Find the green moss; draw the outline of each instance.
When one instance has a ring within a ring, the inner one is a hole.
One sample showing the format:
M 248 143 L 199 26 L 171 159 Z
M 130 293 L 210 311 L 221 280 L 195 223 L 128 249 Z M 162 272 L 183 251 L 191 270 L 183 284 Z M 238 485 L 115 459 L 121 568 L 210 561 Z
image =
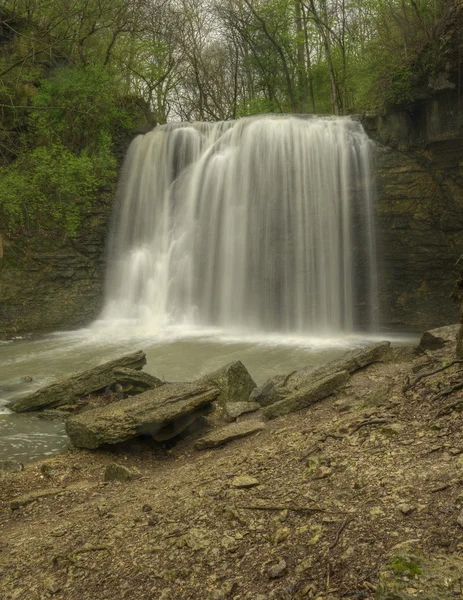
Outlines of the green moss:
M 401 557 L 395 557 L 388 563 L 388 567 L 393 570 L 396 575 L 410 574 L 413 575 L 421 575 L 422 571 L 421 567 L 418 562 L 415 562 L 411 556 L 406 559 Z

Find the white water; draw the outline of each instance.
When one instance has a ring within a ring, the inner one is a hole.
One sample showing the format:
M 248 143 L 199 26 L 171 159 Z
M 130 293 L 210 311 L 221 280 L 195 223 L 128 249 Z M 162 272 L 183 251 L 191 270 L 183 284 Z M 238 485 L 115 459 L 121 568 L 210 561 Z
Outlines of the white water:
M 212 328 L 243 333 L 333 337 L 376 327 L 375 249 L 370 162 L 370 143 L 360 124 L 347 118 L 306 118 L 265 116 L 218 124 L 186 124 L 161 126 L 134 141 L 128 153 L 119 194 L 119 206 L 114 217 L 110 247 L 106 299 L 102 320 L 119 328 L 131 327 L 151 332 L 169 329 Z

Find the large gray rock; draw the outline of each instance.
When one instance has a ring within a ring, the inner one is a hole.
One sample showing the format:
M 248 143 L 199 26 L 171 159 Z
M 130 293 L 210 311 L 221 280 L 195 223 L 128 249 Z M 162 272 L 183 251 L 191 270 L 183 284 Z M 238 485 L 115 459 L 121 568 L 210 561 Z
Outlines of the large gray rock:
M 461 590 L 463 567 L 463 557 L 456 555 L 452 556 L 433 555 L 427 556 L 415 548 L 405 545 L 400 545 L 393 549 L 387 563 L 380 571 L 375 600 L 453 600 L 461 595 Z
M 100 365 L 92 369 L 59 380 L 32 393 L 10 402 L 7 407 L 16 412 L 35 411 L 45 407 L 52 408 L 63 405 L 69 405 L 75 403 L 79 398 L 98 391 L 116 383 L 115 369 L 128 368 L 135 370 L 141 369 L 146 363 L 146 356 L 144 352 L 138 351 Z
M 420 340 L 419 347 L 423 350 L 429 350 L 431 351 L 440 349 L 447 345 L 455 345 L 460 326 L 459 324 L 455 324 L 437 328 L 424 332 Z
M 263 412 L 263 418 L 269 420 L 294 412 L 304 409 L 332 394 L 349 380 L 350 376 L 347 371 L 342 371 L 318 380 L 311 384 L 301 389 L 270 405 L 264 407 Z
M 275 404 L 300 391 L 304 397 L 304 390 L 310 390 L 318 382 L 342 372 L 351 374 L 369 364 L 385 359 L 390 347 L 390 342 L 386 341 L 364 349 L 350 351 L 328 363 L 317 368 L 309 367 L 284 375 L 279 375 L 271 378 L 262 385 L 254 389 L 249 398 L 264 407 Z M 293 405 L 297 406 L 299 402 L 295 399 Z
M 77 447 L 93 449 L 106 444 L 116 444 L 141 435 L 150 435 L 160 441 L 174 437 L 185 427 L 191 423 L 190 415 L 199 415 L 201 411 L 219 396 L 219 389 L 211 385 L 195 383 L 171 383 L 115 403 L 70 417 L 66 423 L 66 430 L 72 443 Z
M 229 403 L 248 402 L 251 392 L 256 388 L 256 384 L 241 361 L 235 361 L 224 366 L 216 371 L 204 376 L 197 381 L 198 384 L 206 384 L 215 386 L 221 391 L 217 401 L 220 405 L 224 406 Z

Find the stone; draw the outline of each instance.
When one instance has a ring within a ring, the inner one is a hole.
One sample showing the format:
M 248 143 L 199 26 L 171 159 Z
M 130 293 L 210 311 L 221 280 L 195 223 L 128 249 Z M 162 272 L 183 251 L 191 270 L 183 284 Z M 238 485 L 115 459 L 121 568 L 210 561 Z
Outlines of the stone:
M 458 516 L 457 518 L 457 522 L 463 529 L 463 509 Z
M 282 577 L 285 573 L 287 569 L 287 564 L 285 560 L 281 559 L 279 562 L 269 567 L 267 571 L 267 576 L 268 574 L 269 579 L 274 579 Z
M 175 421 L 179 420 L 184 425 L 189 422 L 188 416 L 211 404 L 219 396 L 219 389 L 206 384 L 190 383 L 169 383 L 130 398 L 72 416 L 66 421 L 66 430 L 73 445 L 80 448 L 94 449 L 106 444 L 116 444 L 143 435 L 147 435 L 161 439 L 169 439 L 178 435 L 181 426 L 176 426 Z
M 315 368 L 309 367 L 284 375 L 278 375 L 271 378 L 262 385 L 254 389 L 250 396 L 250 400 L 257 402 L 263 407 L 275 404 L 293 394 L 313 386 L 320 381 L 345 371 L 349 374 L 374 362 L 386 359 L 391 343 L 386 341 L 364 349 L 350 351 L 322 366 Z
M 106 388 L 116 383 L 115 368 L 128 367 L 132 369 L 141 369 L 146 363 L 146 356 L 144 352 L 138 351 L 100 365 L 92 369 L 59 380 L 32 393 L 14 400 L 7 404 L 8 408 L 16 412 L 39 410 L 45 407 L 55 408 L 61 405 L 75 403 L 79 398 Z
M 308 407 L 332 394 L 349 380 L 350 376 L 347 371 L 342 371 L 316 381 L 311 385 L 299 390 L 276 402 L 263 408 L 263 418 L 267 420 L 271 420 Z
M 195 448 L 199 450 L 221 446 L 240 438 L 245 437 L 263 430 L 265 427 L 264 423 L 251 421 L 246 421 L 238 423 L 233 423 L 220 429 L 214 430 L 195 442 Z
M 253 402 L 234 402 L 230 403 L 227 403 L 224 408 L 224 417 L 231 419 L 235 419 L 240 416 L 246 413 L 254 412 L 260 409 L 260 404 Z
M 106 466 L 104 477 L 104 481 L 110 482 L 113 481 L 126 482 L 141 477 L 141 473 L 135 468 L 129 468 L 123 465 L 115 463 L 111 463 Z
M 21 378 L 21 381 L 26 382 L 24 383 L 29 383 L 33 381 L 33 378 L 30 376 L 25 376 Z
M 140 370 L 125 367 L 119 367 L 112 370 L 118 383 L 121 387 L 123 392 L 130 395 L 138 394 L 150 389 L 154 389 L 165 384 L 165 382 L 160 379 Z
M 23 471 L 24 470 L 24 466 L 21 462 L 14 460 L 10 459 L 12 460 L 4 460 L 0 461 L 0 471 L 5 471 L 14 473 L 18 473 Z
M 282 542 L 287 539 L 290 535 L 290 529 L 286 527 L 284 527 L 277 529 L 277 531 L 276 531 L 273 539 L 275 544 L 278 544 Z
M 401 513 L 406 516 L 412 513 L 415 509 L 416 508 L 412 505 L 405 503 L 401 504 L 398 507 Z
M 425 555 L 418 549 L 404 542 L 393 548 L 386 564 L 380 570 L 376 593 L 375 600 L 452 600 L 461 593 L 461 574 L 463 570 L 463 557 L 456 555 Z
M 442 348 L 446 345 L 455 345 L 457 336 L 459 329 L 459 323 L 454 325 L 450 325 L 437 328 L 424 332 L 420 340 L 419 347 L 424 350 L 434 351 Z
M 216 371 L 203 376 L 197 380 L 198 385 L 212 386 L 218 388 L 220 392 L 217 403 L 223 406 L 230 404 L 245 402 L 249 401 L 250 395 L 256 385 L 246 368 L 241 361 L 235 361 L 224 366 Z
M 252 477 L 244 475 L 246 476 L 239 476 L 234 478 L 231 483 L 232 487 L 239 489 L 246 489 L 254 487 L 259 485 L 259 481 Z

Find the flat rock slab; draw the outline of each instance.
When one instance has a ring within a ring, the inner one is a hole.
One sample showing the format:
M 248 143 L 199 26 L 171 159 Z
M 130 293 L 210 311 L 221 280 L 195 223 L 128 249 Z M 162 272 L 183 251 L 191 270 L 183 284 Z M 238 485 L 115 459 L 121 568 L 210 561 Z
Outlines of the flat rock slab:
M 238 423 L 234 423 L 222 428 L 211 432 L 202 438 L 196 441 L 195 448 L 199 450 L 221 446 L 239 438 L 245 437 L 263 430 L 265 426 L 262 422 L 250 421 L 245 421 Z
M 94 449 L 106 444 L 116 444 L 141 435 L 150 435 L 154 437 L 161 432 L 165 432 L 174 421 L 178 419 L 183 420 L 193 413 L 208 405 L 218 397 L 220 392 L 218 388 L 196 383 L 179 383 L 177 384 L 167 384 L 139 395 L 70 417 L 66 423 L 66 429 L 71 441 L 76 447 Z M 177 427 L 173 427 L 171 438 L 178 433 Z
M 92 369 L 59 380 L 32 393 L 15 400 L 7 404 L 8 408 L 15 412 L 36 411 L 45 407 L 52 408 L 63 405 L 75 403 L 79 398 L 103 389 L 117 382 L 114 370 L 118 368 L 128 368 L 136 370 L 141 369 L 146 363 L 146 356 L 144 352 L 138 351 L 100 365 Z
M 386 341 L 367 348 L 350 351 L 328 363 L 317 368 L 309 367 L 284 375 L 278 375 L 271 378 L 262 385 L 254 389 L 251 394 L 250 399 L 265 407 L 283 400 L 288 396 L 300 390 L 311 388 L 316 382 L 344 371 L 350 374 L 372 363 L 385 359 L 390 347 L 390 342 Z
M 301 410 L 325 398 L 333 393 L 348 381 L 351 375 L 346 371 L 342 371 L 319 380 L 307 387 L 299 390 L 289 395 L 281 400 L 263 408 L 263 418 L 269 420 Z
M 61 495 L 66 493 L 66 489 L 58 488 L 52 488 L 48 489 L 44 489 L 27 494 L 16 498 L 10 501 L 10 510 L 16 510 L 40 499 L 45 498 Z

